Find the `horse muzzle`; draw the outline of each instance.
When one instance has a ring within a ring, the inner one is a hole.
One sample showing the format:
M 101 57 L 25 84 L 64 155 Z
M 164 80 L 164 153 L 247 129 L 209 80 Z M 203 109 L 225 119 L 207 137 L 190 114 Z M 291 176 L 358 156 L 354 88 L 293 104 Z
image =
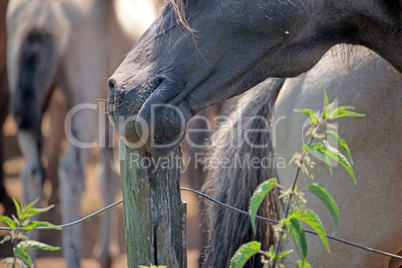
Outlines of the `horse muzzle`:
M 110 121 L 121 137 L 125 139 L 127 145 L 141 152 L 149 152 L 152 156 L 157 157 L 166 155 L 176 147 L 185 136 L 192 114 L 191 110 L 185 101 L 186 93 L 186 89 L 181 87 L 181 84 L 171 81 L 163 76 L 154 76 L 147 85 L 145 89 L 142 90 L 131 87 L 131 90 L 125 91 L 117 87 L 117 82 L 113 79 L 109 79 L 108 113 Z

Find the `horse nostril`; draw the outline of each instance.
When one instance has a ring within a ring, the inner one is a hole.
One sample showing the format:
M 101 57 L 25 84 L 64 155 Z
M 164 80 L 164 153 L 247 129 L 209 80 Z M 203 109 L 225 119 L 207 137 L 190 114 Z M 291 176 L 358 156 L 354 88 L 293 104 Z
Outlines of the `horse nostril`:
M 114 91 L 116 87 L 116 81 L 113 79 L 109 79 L 108 82 L 109 90 Z
M 107 105 L 108 103 L 108 111 L 110 112 L 114 112 L 116 108 L 116 83 L 114 79 L 109 79 L 108 82 L 109 89 L 108 98 Z

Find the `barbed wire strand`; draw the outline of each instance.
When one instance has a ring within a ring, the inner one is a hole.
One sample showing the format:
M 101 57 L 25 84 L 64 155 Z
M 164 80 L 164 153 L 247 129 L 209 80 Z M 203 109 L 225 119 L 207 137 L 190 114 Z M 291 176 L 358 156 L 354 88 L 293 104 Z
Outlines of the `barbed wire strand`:
M 396 255 L 371 248 L 360 245 L 334 236 L 328 235 L 326 235 L 328 238 L 345 244 L 365 250 L 375 253 L 381 254 L 389 257 L 396 258 L 402 260 L 402 256 Z M 221 202 L 209 196 L 195 190 L 187 188 L 182 187 L 179 189 L 186 191 L 192 192 L 205 198 L 222 206 L 227 208 L 244 215 L 250 215 L 250 213 L 231 206 Z M 278 224 L 279 222 L 274 220 L 256 215 L 256 218 L 262 220 Z M 318 235 L 318 233 L 314 231 L 307 229 L 303 229 L 302 227 L 302 230 L 306 232 L 311 234 Z
M 86 220 L 99 214 L 119 204 L 123 202 L 123 200 L 120 200 L 105 207 L 83 218 L 73 222 L 65 224 L 59 225 L 54 225 L 58 228 L 64 228 L 68 227 L 81 223 Z M 54 230 L 54 228 L 50 227 L 37 227 L 32 230 Z M 6 227 L 0 227 L 0 230 L 4 230 L 9 231 L 13 230 L 12 228 Z M 24 228 L 22 228 L 18 227 L 14 229 L 16 230 L 20 230 Z
M 385 252 L 375 249 L 363 246 L 331 235 L 325 235 L 330 239 L 352 246 L 358 248 L 369 251 L 375 253 L 402 260 L 402 256 L 400 256 Z M 249 216 L 250 214 L 249 212 L 241 210 L 232 206 L 228 205 L 213 198 L 207 195 L 195 190 L 183 187 L 180 187 L 181 190 L 191 192 L 196 194 L 226 208 L 230 209 L 238 213 Z M 103 208 L 103 209 L 97 211 L 79 220 L 69 223 L 60 225 L 56 225 L 56 227 L 63 228 L 69 227 L 78 224 L 107 210 L 123 202 L 123 200 L 120 200 Z M 256 215 L 256 218 L 262 220 L 272 223 L 278 224 L 279 222 L 274 220 Z M 314 231 L 307 229 L 302 228 L 302 230 L 306 232 L 311 234 L 318 235 L 318 233 Z M 36 230 L 52 230 L 55 228 L 47 227 L 37 227 Z M 10 231 L 14 229 L 7 227 L 0 227 L 0 230 Z M 21 228 L 15 228 L 18 229 L 23 229 Z

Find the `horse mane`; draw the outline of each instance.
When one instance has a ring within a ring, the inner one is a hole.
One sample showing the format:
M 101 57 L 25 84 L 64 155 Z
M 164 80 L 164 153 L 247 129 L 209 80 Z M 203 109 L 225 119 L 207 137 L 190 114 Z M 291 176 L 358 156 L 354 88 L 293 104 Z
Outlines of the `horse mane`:
M 161 5 L 161 13 L 163 13 L 170 5 L 173 9 L 176 17 L 177 22 L 183 26 L 187 30 L 192 34 L 196 33 L 196 30 L 190 27 L 185 14 L 185 10 L 187 1 L 183 0 L 164 0 Z M 356 45 L 344 44 L 344 46 L 338 46 L 338 49 L 331 48 L 331 52 L 334 58 L 339 58 L 343 59 L 343 61 L 349 65 L 353 62 L 354 58 L 353 57 Z M 375 52 L 372 52 L 370 56 L 374 59 Z M 388 0 L 383 0 L 386 1 Z
M 184 0 L 165 0 L 162 5 L 162 10 L 161 8 L 162 13 L 165 11 L 168 6 L 171 6 L 173 9 L 177 20 L 179 24 L 180 24 L 187 30 L 191 33 L 193 34 L 195 31 L 195 29 L 191 28 L 189 25 L 185 15 L 185 10 L 186 4 Z

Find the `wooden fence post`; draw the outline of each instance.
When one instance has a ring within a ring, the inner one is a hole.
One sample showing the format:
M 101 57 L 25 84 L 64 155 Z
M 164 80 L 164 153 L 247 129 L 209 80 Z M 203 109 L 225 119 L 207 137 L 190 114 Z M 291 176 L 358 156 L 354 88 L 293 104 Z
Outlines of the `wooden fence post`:
M 181 201 L 180 186 L 180 177 L 183 163 L 182 159 L 181 148 L 177 148 L 167 156 L 163 158 L 154 158 L 148 155 L 144 156 L 125 145 L 124 141 L 120 143 L 120 164 L 124 211 L 125 238 L 129 268 L 136 268 L 140 265 L 150 266 L 150 264 L 167 266 L 168 268 L 187 267 L 186 244 L 186 204 Z

